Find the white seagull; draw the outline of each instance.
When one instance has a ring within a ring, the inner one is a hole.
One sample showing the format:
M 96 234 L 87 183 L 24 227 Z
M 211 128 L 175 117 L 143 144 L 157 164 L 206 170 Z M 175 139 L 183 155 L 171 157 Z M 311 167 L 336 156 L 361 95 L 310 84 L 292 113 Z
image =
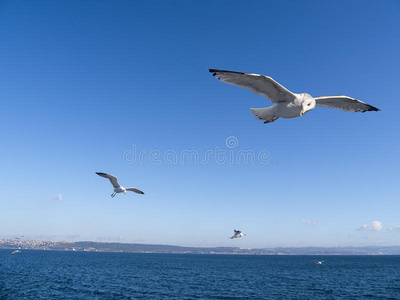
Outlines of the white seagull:
M 346 96 L 319 96 L 314 98 L 310 95 L 306 93 L 296 94 L 291 92 L 271 78 L 263 75 L 213 69 L 207 69 L 221 81 L 233 85 L 249 90 L 258 95 L 264 96 L 275 105 L 267 108 L 252 108 L 250 109 L 255 118 L 264 121 L 264 123 L 270 123 L 275 121 L 279 118 L 292 118 L 301 116 L 312 110 L 317 106 L 340 109 L 340 110 L 354 112 L 379 111 L 379 109 L 356 99 Z
M 102 177 L 109 179 L 112 185 L 113 185 L 114 191 L 112 195 L 111 193 L 111 197 L 113 197 L 118 193 L 122 193 L 126 194 L 126 191 L 131 191 L 139 194 L 143 194 L 145 193 L 138 189 L 133 187 L 125 188 L 121 186 L 118 182 L 117 177 L 114 176 L 109 174 L 98 172 L 96 172 L 96 174 Z
M 11 253 L 13 255 L 14 254 L 18 254 L 16 253 L 21 254 L 21 251 L 20 250 L 16 250 Z
M 319 264 L 321 264 L 326 261 L 322 260 L 324 261 L 314 260 L 314 263 Z
M 241 232 L 240 230 L 235 230 L 234 228 L 234 235 L 232 237 L 228 237 L 231 239 L 238 238 L 245 236 L 246 236 L 246 234 Z

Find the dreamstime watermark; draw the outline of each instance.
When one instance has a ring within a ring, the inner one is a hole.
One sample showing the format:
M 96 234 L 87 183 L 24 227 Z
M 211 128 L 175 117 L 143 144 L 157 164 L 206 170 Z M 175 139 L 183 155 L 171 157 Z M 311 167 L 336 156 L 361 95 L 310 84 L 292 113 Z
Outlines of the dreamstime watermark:
M 186 164 L 193 165 L 202 165 L 214 162 L 218 164 L 236 164 L 253 165 L 257 164 L 267 165 L 271 163 L 269 159 L 271 153 L 267 150 L 263 150 L 256 152 L 252 150 L 235 149 L 239 146 L 239 140 L 234 136 L 229 136 L 225 141 L 225 147 L 220 148 L 218 145 L 213 149 L 209 149 L 202 153 L 196 150 L 183 150 L 179 152 L 174 150 L 158 151 L 160 150 L 138 150 L 137 145 L 133 144 L 131 149 L 124 151 L 123 156 L 123 161 L 128 164 L 142 164 L 146 162 L 157 165 L 165 164 L 170 165 L 182 165 Z

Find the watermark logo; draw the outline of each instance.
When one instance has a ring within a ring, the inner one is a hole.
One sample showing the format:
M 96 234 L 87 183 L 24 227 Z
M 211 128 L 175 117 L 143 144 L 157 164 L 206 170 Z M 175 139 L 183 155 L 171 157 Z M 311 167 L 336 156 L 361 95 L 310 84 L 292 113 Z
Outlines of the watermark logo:
M 258 164 L 267 165 L 271 163 L 269 159 L 271 153 L 267 150 L 256 151 L 250 150 L 238 149 L 239 141 L 237 137 L 233 136 L 229 136 L 225 141 L 224 147 L 216 146 L 212 149 L 208 149 L 203 152 L 196 150 L 185 150 L 179 151 L 171 150 L 161 151 L 153 149 L 154 150 L 140 150 L 136 144 L 132 145 L 131 149 L 124 151 L 123 156 L 123 161 L 128 164 L 141 164 L 148 163 L 158 165 L 164 164 L 171 165 L 204 165 L 209 163 L 224 164 L 232 164 L 253 165 Z
M 232 149 L 238 147 L 239 143 L 238 139 L 234 136 L 228 136 L 230 137 L 226 138 L 225 145 L 226 143 L 227 148 Z

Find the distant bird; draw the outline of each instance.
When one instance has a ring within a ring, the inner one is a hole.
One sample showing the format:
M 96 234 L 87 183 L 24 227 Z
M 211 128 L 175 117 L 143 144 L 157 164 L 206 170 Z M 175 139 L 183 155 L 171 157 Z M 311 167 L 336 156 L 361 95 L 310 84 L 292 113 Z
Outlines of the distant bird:
M 16 250 L 11 253 L 13 256 L 13 254 L 17 254 L 17 253 L 21 254 L 21 251 L 20 250 Z
M 306 93 L 296 94 L 291 92 L 271 78 L 263 75 L 213 69 L 207 69 L 221 81 L 229 84 L 238 86 L 245 89 L 249 90 L 258 95 L 264 96 L 275 105 L 267 108 L 252 108 L 250 109 L 255 118 L 264 121 L 264 123 L 270 123 L 275 121 L 279 118 L 292 118 L 301 116 L 312 110 L 317 106 L 339 109 L 345 111 L 354 112 L 381 111 L 379 109 L 356 99 L 346 96 L 319 96 L 314 98 L 310 95 Z
M 126 194 L 126 191 L 131 191 L 139 194 L 143 194 L 145 193 L 138 189 L 133 187 L 125 188 L 121 186 L 118 182 L 117 177 L 114 176 L 109 174 L 98 172 L 96 172 L 96 174 L 102 177 L 109 179 L 112 185 L 113 185 L 114 191 L 112 195 L 111 193 L 111 197 L 113 197 L 118 193 L 122 193 Z
M 231 239 L 238 238 L 245 236 L 246 236 L 246 234 L 241 232 L 240 230 L 235 230 L 234 228 L 234 234 L 231 238 L 230 236 Z
M 326 261 L 322 260 L 324 261 L 314 260 L 314 263 L 319 264 L 321 264 Z

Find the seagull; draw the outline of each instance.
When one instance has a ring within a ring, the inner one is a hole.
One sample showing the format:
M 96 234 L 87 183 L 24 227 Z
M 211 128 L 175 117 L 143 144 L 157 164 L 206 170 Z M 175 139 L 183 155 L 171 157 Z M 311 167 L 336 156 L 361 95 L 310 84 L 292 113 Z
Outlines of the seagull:
M 16 250 L 11 253 L 12 254 L 20 253 L 19 254 L 22 252 L 20 250 Z
M 323 96 L 313 97 L 306 93 L 296 94 L 291 92 L 271 78 L 263 75 L 230 71 L 214 69 L 207 69 L 221 81 L 236 86 L 249 90 L 258 95 L 264 96 L 275 105 L 265 108 L 251 108 L 250 110 L 256 119 L 264 121 L 264 123 L 270 123 L 275 121 L 279 118 L 293 118 L 302 116 L 309 111 L 313 110 L 317 106 L 339 109 L 344 111 L 355 112 L 380 111 L 380 109 L 353 98 L 346 96 Z
M 323 261 L 324 263 L 325 261 L 314 260 L 314 263 L 322 265 Z
M 102 177 L 109 179 L 112 185 L 113 185 L 114 191 L 112 195 L 111 193 L 111 197 L 113 197 L 118 193 L 122 193 L 126 194 L 126 191 L 131 191 L 139 194 L 143 194 L 145 193 L 138 189 L 133 187 L 125 188 L 121 186 L 118 182 L 117 177 L 114 176 L 109 174 L 98 172 L 96 172 L 96 174 Z
M 238 238 L 245 236 L 246 236 L 246 234 L 241 232 L 240 230 L 235 230 L 234 228 L 234 234 L 231 238 L 230 236 L 231 239 Z

